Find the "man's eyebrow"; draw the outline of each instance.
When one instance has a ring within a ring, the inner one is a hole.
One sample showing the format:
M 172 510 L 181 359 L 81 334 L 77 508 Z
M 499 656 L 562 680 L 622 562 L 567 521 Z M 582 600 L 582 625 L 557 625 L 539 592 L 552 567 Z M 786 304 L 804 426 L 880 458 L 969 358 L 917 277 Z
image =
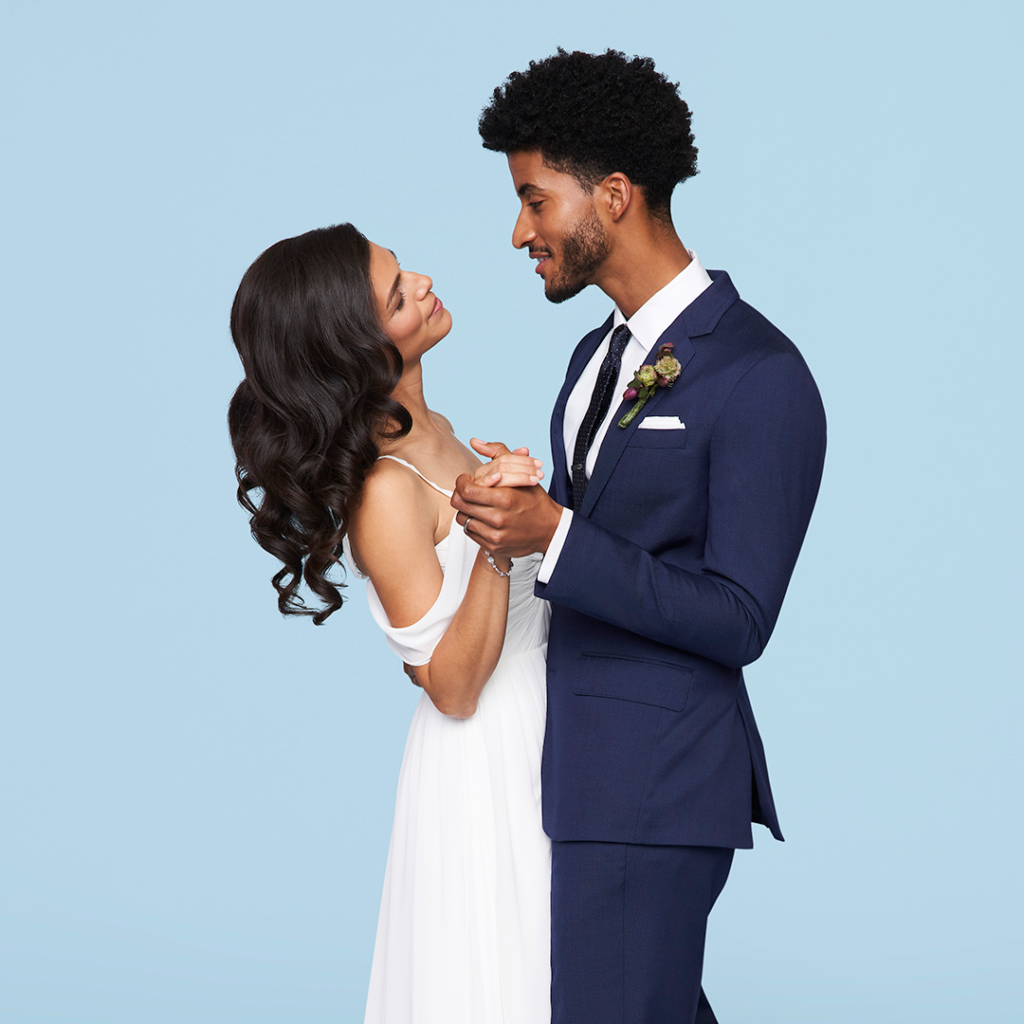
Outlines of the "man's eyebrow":
M 523 197 L 530 195 L 538 191 L 540 191 L 537 186 L 528 182 L 520 186 L 517 191 L 518 196 Z

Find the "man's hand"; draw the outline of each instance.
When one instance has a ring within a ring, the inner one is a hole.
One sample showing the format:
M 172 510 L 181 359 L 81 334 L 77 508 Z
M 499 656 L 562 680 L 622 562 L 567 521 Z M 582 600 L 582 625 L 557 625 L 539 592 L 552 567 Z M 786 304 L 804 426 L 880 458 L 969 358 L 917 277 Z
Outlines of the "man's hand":
M 451 505 L 458 510 L 457 521 L 463 528 L 468 520 L 472 520 L 467 531 L 470 537 L 492 554 L 520 557 L 533 552 L 545 552 L 558 525 L 562 509 L 538 484 L 507 486 L 482 485 L 467 473 L 457 479 Z M 524 448 L 513 453 L 502 443 L 487 443 L 472 439 L 471 444 L 477 452 L 500 464 L 507 464 L 510 470 L 519 469 L 519 464 L 511 461 L 523 458 Z M 513 471 L 508 474 L 508 482 L 524 478 L 522 473 Z M 495 475 L 493 470 L 483 478 L 489 480 Z

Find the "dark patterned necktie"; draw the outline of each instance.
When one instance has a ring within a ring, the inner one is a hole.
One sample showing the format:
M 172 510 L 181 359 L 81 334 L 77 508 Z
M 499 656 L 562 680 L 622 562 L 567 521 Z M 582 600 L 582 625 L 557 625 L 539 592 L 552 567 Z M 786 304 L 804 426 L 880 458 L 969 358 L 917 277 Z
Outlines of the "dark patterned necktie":
M 631 335 L 628 327 L 624 323 L 614 330 L 609 349 L 600 367 L 590 403 L 579 429 L 575 443 L 572 468 L 573 502 L 574 511 L 578 510 L 582 505 L 587 486 L 586 467 L 587 456 L 598 428 L 607 414 L 620 372 L 622 356 Z

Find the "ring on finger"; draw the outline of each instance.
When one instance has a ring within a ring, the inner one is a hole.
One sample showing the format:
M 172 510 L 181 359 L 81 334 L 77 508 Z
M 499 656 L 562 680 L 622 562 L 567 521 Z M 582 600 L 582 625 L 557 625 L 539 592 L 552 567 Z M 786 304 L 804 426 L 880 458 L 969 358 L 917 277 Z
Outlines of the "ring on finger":
M 463 525 L 463 529 L 466 534 L 469 535 L 469 524 L 472 520 L 471 521 L 471 517 L 468 517 Z

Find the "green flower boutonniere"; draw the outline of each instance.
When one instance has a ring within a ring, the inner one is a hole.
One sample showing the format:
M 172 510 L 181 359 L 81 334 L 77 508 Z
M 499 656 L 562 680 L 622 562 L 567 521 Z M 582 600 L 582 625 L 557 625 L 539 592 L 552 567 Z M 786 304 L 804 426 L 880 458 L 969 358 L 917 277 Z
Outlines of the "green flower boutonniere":
M 657 387 L 669 387 L 677 380 L 681 373 L 681 364 L 672 354 L 674 347 L 673 342 L 667 342 L 659 347 L 654 365 L 646 364 L 635 371 L 632 382 L 622 396 L 625 401 L 636 399 L 634 406 L 617 422 L 620 428 L 626 428 L 644 406 Z

